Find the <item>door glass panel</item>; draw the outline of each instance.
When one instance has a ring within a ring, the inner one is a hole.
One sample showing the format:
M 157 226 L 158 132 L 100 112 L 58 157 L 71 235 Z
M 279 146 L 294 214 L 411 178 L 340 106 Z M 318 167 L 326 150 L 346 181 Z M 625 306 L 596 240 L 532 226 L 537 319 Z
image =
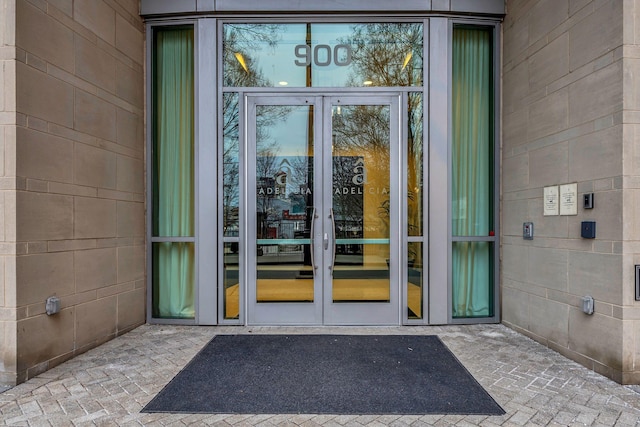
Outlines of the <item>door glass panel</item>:
M 314 285 L 312 239 L 312 220 L 314 212 L 313 189 L 313 119 L 314 111 L 313 106 L 259 106 L 256 111 L 256 155 L 254 167 L 256 175 L 256 243 L 257 264 L 256 299 L 258 303 L 273 302 L 314 302 Z
M 332 110 L 332 196 L 334 247 L 332 293 L 334 302 L 388 302 L 390 298 L 389 250 L 390 188 L 390 107 L 386 105 L 350 105 L 346 106 L 334 106 Z

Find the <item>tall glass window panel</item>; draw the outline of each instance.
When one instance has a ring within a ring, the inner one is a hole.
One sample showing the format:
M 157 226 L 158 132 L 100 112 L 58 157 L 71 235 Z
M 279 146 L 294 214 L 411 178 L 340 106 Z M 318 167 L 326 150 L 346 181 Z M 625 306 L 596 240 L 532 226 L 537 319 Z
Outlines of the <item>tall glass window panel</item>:
M 493 236 L 493 201 L 494 196 L 493 173 L 493 75 L 492 28 L 454 27 L 453 38 L 452 113 L 452 145 L 451 149 L 452 163 L 451 189 L 452 235 L 456 237 Z M 461 243 L 453 243 L 453 317 L 482 317 L 491 315 L 493 289 L 491 272 L 493 268 L 489 255 L 489 243 Z M 465 296 L 459 300 L 455 300 L 456 296 Z
M 239 171 L 239 97 L 238 93 L 225 93 L 223 97 L 223 187 L 223 229 L 224 237 L 239 237 L 239 202 L 240 194 Z
M 194 40 L 192 28 L 168 28 L 155 31 L 153 58 L 153 145 L 152 183 L 153 201 L 152 229 L 154 237 L 194 237 Z M 155 317 L 172 318 L 194 318 L 194 249 L 192 244 L 167 242 L 153 244 L 153 313 Z
M 423 189 L 423 164 L 424 160 L 423 139 L 423 93 L 409 93 L 408 97 L 407 162 L 407 227 L 408 236 L 415 237 L 423 236 L 424 231 L 423 220 L 424 194 Z M 408 319 L 423 319 L 423 242 L 409 242 L 407 254 L 407 285 Z
M 424 159 L 423 140 L 423 98 L 422 93 L 410 93 L 408 99 L 408 120 L 407 186 L 408 222 L 408 236 L 423 236 L 423 213 L 424 193 L 423 188 L 423 163 Z
M 223 119 L 222 192 L 223 198 L 222 202 L 223 234 L 223 298 L 224 304 L 223 315 L 225 319 L 238 319 L 240 302 L 238 262 L 239 256 L 239 201 L 240 197 L 239 168 L 239 93 L 224 93 L 223 98 Z
M 241 24 L 229 23 L 224 25 L 223 72 L 223 85 L 229 87 L 314 87 L 423 86 L 423 25 L 419 23 L 369 23 L 355 24 L 333 23 L 259 24 Z

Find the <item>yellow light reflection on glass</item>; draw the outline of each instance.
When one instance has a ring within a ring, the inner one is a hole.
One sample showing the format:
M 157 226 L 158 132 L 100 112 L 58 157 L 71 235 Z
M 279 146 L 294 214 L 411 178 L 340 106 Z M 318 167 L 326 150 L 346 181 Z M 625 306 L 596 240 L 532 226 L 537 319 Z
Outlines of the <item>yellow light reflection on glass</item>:
M 412 52 L 409 52 L 406 56 L 403 63 L 402 69 L 403 71 L 411 60 L 413 55 L 412 56 Z
M 238 52 L 237 51 L 234 55 L 244 70 L 248 73 L 248 68 L 246 64 L 246 62 L 242 54 Z

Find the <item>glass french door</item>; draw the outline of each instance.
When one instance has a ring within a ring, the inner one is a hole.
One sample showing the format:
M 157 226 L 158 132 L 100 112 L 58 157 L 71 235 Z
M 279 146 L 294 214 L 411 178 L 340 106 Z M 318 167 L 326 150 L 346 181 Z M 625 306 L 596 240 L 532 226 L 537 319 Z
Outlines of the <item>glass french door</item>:
M 247 319 L 249 324 L 334 324 L 339 325 L 400 324 L 399 235 L 399 145 L 399 97 L 390 95 L 303 96 L 258 95 L 247 97 L 245 210 L 246 214 L 245 253 L 247 301 Z

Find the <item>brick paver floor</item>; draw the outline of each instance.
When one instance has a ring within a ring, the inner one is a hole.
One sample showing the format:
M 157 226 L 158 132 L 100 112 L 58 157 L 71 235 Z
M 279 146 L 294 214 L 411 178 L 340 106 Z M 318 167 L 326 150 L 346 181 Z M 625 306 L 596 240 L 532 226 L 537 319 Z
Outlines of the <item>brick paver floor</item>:
M 21 426 L 119 425 L 123 426 L 198 425 L 241 426 L 248 425 L 271 426 L 275 425 L 304 426 L 517 426 L 640 426 L 640 388 L 619 385 L 581 366 L 501 325 L 372 328 L 200 327 L 145 325 L 65 363 L 27 382 L 0 394 L 0 423 Z M 147 414 L 139 412 L 162 388 L 214 335 L 231 333 L 272 333 L 285 334 L 308 333 L 365 334 L 437 334 L 464 365 L 506 411 L 504 416 L 470 416 L 448 415 L 407 416 L 391 415 L 324 415 L 312 414 L 290 415 L 266 414 Z

